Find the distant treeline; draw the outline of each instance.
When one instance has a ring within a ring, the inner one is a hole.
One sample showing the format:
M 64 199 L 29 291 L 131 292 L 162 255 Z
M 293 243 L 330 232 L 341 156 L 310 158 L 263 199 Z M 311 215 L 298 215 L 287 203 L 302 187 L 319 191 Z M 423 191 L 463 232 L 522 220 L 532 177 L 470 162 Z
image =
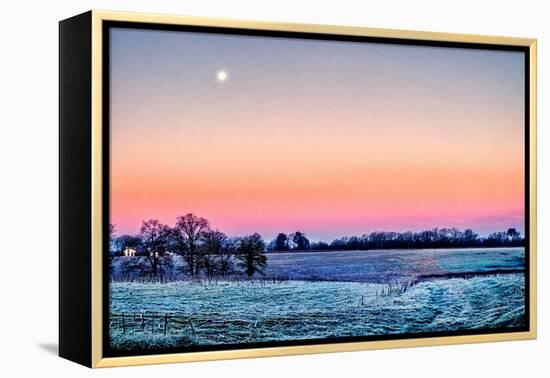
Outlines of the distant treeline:
M 239 237 L 229 237 L 218 229 L 212 228 L 208 220 L 190 213 L 178 217 L 174 226 L 168 226 L 154 219 L 142 222 L 139 234 L 117 236 L 116 225 L 110 225 L 110 257 L 123 256 L 136 258 L 124 260 L 123 266 L 125 273 L 135 276 L 157 276 L 174 271 L 174 256 L 181 256 L 184 266 L 180 270 L 191 278 L 202 277 L 210 278 L 227 276 L 236 273 L 251 277 L 258 273 L 262 274 L 268 263 L 266 252 L 353 250 L 394 249 L 449 248 L 480 247 L 510 247 L 523 246 L 525 240 L 515 228 L 510 228 L 505 232 L 497 232 L 482 238 L 471 229 L 461 230 L 454 228 L 439 228 L 418 232 L 384 232 L 378 231 L 360 236 L 345 237 L 333 240 L 330 244 L 322 241 L 310 242 L 305 233 L 298 231 L 290 234 L 280 233 L 270 243 L 266 243 L 260 234 L 256 233 Z
M 268 244 L 268 249 L 272 251 L 341 250 L 403 249 L 440 248 L 492 247 L 511 247 L 524 246 L 525 240 L 515 228 L 510 228 L 505 232 L 496 232 L 482 238 L 470 228 L 463 231 L 456 228 L 434 228 L 434 229 L 417 232 L 391 232 L 377 231 L 359 236 L 344 237 L 333 240 L 330 244 L 322 241 L 310 242 L 304 233 L 298 231 L 291 234 L 279 233 L 275 239 Z

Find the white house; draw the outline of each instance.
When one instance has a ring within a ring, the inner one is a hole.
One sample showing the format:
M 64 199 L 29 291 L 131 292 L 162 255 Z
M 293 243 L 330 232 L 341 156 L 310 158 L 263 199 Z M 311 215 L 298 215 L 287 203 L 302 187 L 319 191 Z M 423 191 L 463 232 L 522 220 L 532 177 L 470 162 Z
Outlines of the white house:
M 124 251 L 123 250 L 123 255 L 126 256 L 135 257 L 136 255 L 136 251 L 135 249 L 126 247 Z

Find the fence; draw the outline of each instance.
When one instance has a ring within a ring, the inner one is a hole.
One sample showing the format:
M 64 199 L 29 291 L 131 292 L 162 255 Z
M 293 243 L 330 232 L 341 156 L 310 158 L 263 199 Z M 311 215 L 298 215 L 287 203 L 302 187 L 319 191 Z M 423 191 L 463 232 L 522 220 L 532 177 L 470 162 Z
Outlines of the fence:
M 155 335 L 164 335 L 164 336 L 177 334 L 190 333 L 195 337 L 195 328 L 190 317 L 182 315 L 165 313 L 110 313 L 110 332 L 119 332 L 123 334 L 135 334 L 139 333 Z

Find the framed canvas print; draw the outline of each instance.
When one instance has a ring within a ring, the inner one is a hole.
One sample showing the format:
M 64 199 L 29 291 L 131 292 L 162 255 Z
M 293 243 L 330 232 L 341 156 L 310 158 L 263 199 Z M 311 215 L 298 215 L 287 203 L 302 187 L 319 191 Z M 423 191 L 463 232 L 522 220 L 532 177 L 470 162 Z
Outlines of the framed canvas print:
M 60 22 L 60 356 L 91 367 L 97 367 L 478 342 L 536 338 L 536 40 L 333 26 L 287 24 L 93 11 Z

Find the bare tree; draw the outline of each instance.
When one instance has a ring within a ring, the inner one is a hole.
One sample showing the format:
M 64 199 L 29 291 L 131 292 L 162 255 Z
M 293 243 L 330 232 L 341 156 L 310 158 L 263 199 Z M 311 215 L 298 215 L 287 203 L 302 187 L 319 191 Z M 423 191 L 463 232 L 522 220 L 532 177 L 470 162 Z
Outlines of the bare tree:
M 225 277 L 228 274 L 232 273 L 234 269 L 233 258 L 236 254 L 237 238 L 227 238 L 224 243 L 224 245 L 219 254 L 218 259 L 219 259 L 218 263 L 219 273 L 221 277 Z
M 237 249 L 237 257 L 240 262 L 240 266 L 244 268 L 247 275 L 250 279 L 256 272 L 263 273 L 263 269 L 267 266 L 267 258 L 265 254 L 265 243 L 262 238 L 258 233 L 254 233 L 254 234 L 246 236 L 240 239 Z
M 220 270 L 220 258 L 224 250 L 227 237 L 224 233 L 217 230 L 208 230 L 203 233 L 203 241 L 200 249 L 199 264 L 202 269 L 203 267 L 209 279 L 213 278 Z
M 474 230 L 468 228 L 468 229 L 465 230 L 463 234 L 463 238 L 460 241 L 464 244 L 470 246 L 475 244 L 477 240 L 479 235 L 473 231 Z
M 198 249 L 202 238 L 205 232 L 209 231 L 209 222 L 204 218 L 199 217 L 189 212 L 188 214 L 178 217 L 174 230 L 175 236 L 174 234 L 176 248 L 176 252 L 182 255 L 188 267 L 191 276 L 196 277 L 198 270 L 198 257 L 199 252 Z
M 166 247 L 168 243 L 168 239 L 170 228 L 156 220 L 152 219 L 147 221 L 143 221 L 140 230 L 140 236 L 142 243 L 142 247 L 145 253 L 145 258 L 149 263 L 152 275 L 158 275 L 159 271 L 159 266 L 161 262 L 161 259 L 166 251 Z

